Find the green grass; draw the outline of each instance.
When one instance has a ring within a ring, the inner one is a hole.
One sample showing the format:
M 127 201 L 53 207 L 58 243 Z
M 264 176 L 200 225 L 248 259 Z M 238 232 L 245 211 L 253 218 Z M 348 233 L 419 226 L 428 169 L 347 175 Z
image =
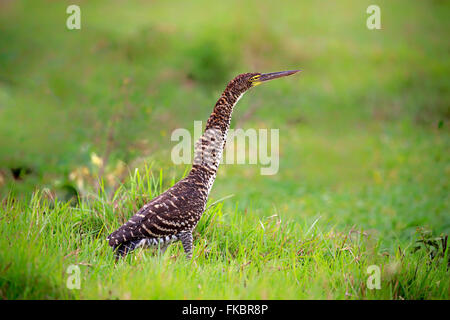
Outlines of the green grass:
M 149 174 L 140 175 L 137 171 L 127 184 L 120 188 L 110 198 L 102 191 L 74 207 L 55 199 L 46 192 L 36 192 L 29 203 L 6 201 L 1 209 L 2 218 L 0 229 L 2 233 L 0 259 L 3 266 L 0 279 L 1 296 L 7 299 L 259 299 L 441 299 L 448 298 L 448 249 L 424 230 L 416 235 L 417 244 L 423 243 L 419 250 L 413 250 L 411 244 L 386 250 L 381 240 L 369 230 L 354 227 L 337 229 L 318 218 L 312 223 L 284 218 L 280 215 L 259 217 L 250 210 L 226 209 L 222 202 L 210 205 L 196 229 L 194 237 L 194 258 L 186 261 L 180 244 L 171 245 L 164 255 L 142 249 L 116 262 L 105 239 L 106 235 L 119 226 L 118 215 L 125 219 L 147 200 L 147 194 L 158 195 L 159 179 L 146 180 Z M 381 268 L 381 290 L 367 289 L 367 268 L 372 264 Z M 70 290 L 65 287 L 69 275 L 65 272 L 70 265 L 79 265 L 81 272 L 81 288 Z
M 449 199 L 450 153 L 450 116 L 449 3 L 444 1 L 376 1 L 382 11 L 382 30 L 371 31 L 366 28 L 366 8 L 372 1 L 269 2 L 249 1 L 178 3 L 104 0 L 79 2 L 82 12 L 82 30 L 69 32 L 65 27 L 65 8 L 74 1 L 8 1 L 0 3 L 0 227 L 0 298 L 95 298 L 138 298 L 161 299 L 177 298 L 364 299 L 449 299 L 448 251 L 442 241 L 450 231 Z M 116 264 L 104 237 L 146 202 L 180 179 L 190 166 L 171 164 L 172 130 L 185 127 L 192 132 L 194 120 L 206 120 L 226 83 L 238 73 L 253 71 L 266 72 L 302 68 L 304 73 L 254 88 L 239 101 L 230 127 L 280 129 L 280 171 L 272 176 L 260 176 L 260 165 L 221 165 L 209 202 L 217 202 L 206 212 L 195 233 L 194 261 L 185 261 L 180 244 L 174 245 L 161 257 L 142 251 Z M 67 290 L 65 269 L 72 264 L 81 266 L 81 290 Z M 380 265 L 382 272 L 381 290 L 366 289 L 368 265 Z M 20 179 L 14 179 L 11 169 L 23 168 Z M 99 165 L 94 153 L 103 160 L 104 166 Z

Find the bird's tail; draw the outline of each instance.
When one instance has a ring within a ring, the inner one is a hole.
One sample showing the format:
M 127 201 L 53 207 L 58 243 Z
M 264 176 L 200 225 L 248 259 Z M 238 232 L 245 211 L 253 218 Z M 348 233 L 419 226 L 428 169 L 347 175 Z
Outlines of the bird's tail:
M 116 260 L 117 260 L 120 258 L 125 256 L 132 251 L 137 247 L 140 241 L 141 240 L 133 240 L 135 241 L 130 241 L 121 243 L 112 247 Z

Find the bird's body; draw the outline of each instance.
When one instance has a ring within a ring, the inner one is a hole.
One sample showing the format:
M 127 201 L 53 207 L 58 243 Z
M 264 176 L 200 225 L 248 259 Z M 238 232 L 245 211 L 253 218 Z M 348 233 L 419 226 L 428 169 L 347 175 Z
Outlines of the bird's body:
M 194 162 L 189 174 L 166 191 L 145 205 L 121 227 L 108 236 L 109 243 L 118 255 L 124 255 L 139 247 L 159 247 L 163 252 L 169 244 L 180 240 L 188 258 L 192 257 L 192 232 L 200 219 L 206 207 L 208 196 L 214 182 L 226 140 L 234 107 L 243 94 L 251 87 L 268 80 L 292 74 L 298 71 L 287 71 L 276 73 L 263 74 L 257 73 L 248 73 L 239 75 L 228 84 L 225 90 L 217 102 L 207 122 L 205 131 L 195 145 Z

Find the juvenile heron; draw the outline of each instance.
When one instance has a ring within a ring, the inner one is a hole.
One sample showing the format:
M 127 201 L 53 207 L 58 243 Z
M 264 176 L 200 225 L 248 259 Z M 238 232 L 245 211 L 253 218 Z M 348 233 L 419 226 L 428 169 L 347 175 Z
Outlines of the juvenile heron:
M 192 233 L 205 210 L 208 196 L 215 179 L 225 144 L 233 110 L 235 106 L 244 93 L 251 88 L 267 81 L 291 75 L 301 70 L 287 71 L 262 74 L 260 73 L 247 73 L 239 75 L 228 83 L 226 88 L 217 102 L 207 122 L 204 133 L 196 143 L 195 148 L 193 165 L 189 174 L 166 191 L 146 204 L 122 226 L 108 236 L 109 245 L 113 248 L 117 257 L 123 256 L 135 249 L 141 247 L 159 247 L 163 253 L 168 245 L 177 241 L 181 242 L 188 259 L 192 258 L 193 242 Z

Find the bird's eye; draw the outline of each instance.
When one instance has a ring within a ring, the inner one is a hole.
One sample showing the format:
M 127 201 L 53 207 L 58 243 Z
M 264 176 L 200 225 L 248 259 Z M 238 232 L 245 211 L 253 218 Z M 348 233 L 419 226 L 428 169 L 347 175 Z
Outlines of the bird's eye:
M 250 80 L 251 82 L 256 81 L 259 79 L 260 75 L 257 75 L 250 78 Z

